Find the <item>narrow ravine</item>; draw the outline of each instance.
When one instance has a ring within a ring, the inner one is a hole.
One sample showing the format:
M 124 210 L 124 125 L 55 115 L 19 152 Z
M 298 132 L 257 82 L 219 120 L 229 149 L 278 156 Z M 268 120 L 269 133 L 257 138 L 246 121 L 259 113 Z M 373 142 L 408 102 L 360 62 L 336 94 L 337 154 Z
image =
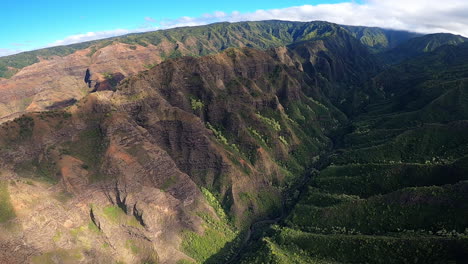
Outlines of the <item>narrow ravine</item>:
M 237 263 L 240 259 L 245 250 L 247 245 L 252 241 L 252 236 L 261 226 L 266 225 L 272 225 L 277 224 L 286 219 L 294 208 L 297 203 L 299 202 L 306 190 L 312 177 L 318 174 L 320 170 L 328 166 L 328 158 L 332 152 L 329 152 L 322 158 L 318 161 L 310 168 L 296 184 L 283 194 L 282 201 L 282 206 L 281 215 L 275 218 L 271 218 L 262 220 L 252 223 L 247 231 L 246 231 L 244 239 L 239 247 L 237 251 L 225 264 Z M 294 195 L 295 191 L 299 191 L 298 195 Z M 288 201 L 288 198 L 292 198 L 293 199 Z

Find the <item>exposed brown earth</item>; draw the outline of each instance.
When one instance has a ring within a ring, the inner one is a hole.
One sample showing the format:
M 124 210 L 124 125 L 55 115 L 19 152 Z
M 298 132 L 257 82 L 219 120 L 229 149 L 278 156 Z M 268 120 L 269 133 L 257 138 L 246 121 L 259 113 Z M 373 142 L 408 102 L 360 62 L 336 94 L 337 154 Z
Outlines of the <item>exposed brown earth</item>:
M 70 55 L 63 57 L 56 56 L 39 62 L 22 69 L 11 78 L 0 80 L 0 122 L 17 117 L 23 113 L 46 110 L 58 103 L 73 99 L 78 100 L 91 91 L 111 89 L 110 85 L 106 83 L 105 74 L 111 74 L 117 76 L 116 83 L 125 77 L 146 70 L 145 66 L 161 62 L 160 52 L 168 48 L 168 43 L 163 43 L 157 47 L 150 45 L 146 47 L 140 46 L 131 46 L 137 48 L 133 49 L 128 44 L 116 43 L 100 49 L 93 54 L 91 48 L 77 51 Z M 90 73 L 88 84 L 85 80 L 87 69 Z
M 188 57 L 166 61 L 148 71 L 126 79 L 110 91 L 98 91 L 84 96 L 89 89 L 84 81 L 84 73 L 90 68 L 92 85 L 100 81 L 101 65 L 113 65 L 111 71 L 127 76 L 143 69 L 134 65 L 157 61 L 157 57 L 143 58 L 146 52 L 157 47 L 131 49 L 123 44 L 105 47 L 89 58 L 84 51 L 69 55 L 82 65 L 71 69 L 59 64 L 60 58 L 28 67 L 6 82 L 21 81 L 20 77 L 42 64 L 74 73 L 69 83 L 76 84 L 76 99 L 82 99 L 67 110 L 33 113 L 3 124 L 0 130 L 0 167 L 4 169 L 2 180 L 7 182 L 16 217 L 2 230 L 1 243 L 5 252 L 20 250 L 19 254 L 2 253 L 0 258 L 15 264 L 25 260 L 39 263 L 56 258 L 62 263 L 107 263 L 112 260 L 133 263 L 156 260 L 162 263 L 176 263 L 179 259 L 194 260 L 184 247 L 189 231 L 202 236 L 209 228 L 207 217 L 221 222 L 219 210 L 225 211 L 234 226 L 241 230 L 264 216 L 277 214 L 281 206 L 281 193 L 315 158 L 329 148 L 331 142 L 324 134 L 345 119 L 325 98 L 325 94 L 340 97 L 336 90 L 339 80 L 358 65 L 372 68 L 372 62 L 365 60 L 334 59 L 334 54 L 344 47 L 339 43 L 352 41 L 347 47 L 358 53 L 367 54 L 365 49 L 342 34 L 327 41 L 310 42 L 290 48 L 281 47 L 264 52 L 253 49 L 229 49 L 220 54 L 198 58 Z M 35 111 L 50 107 L 50 99 L 38 101 L 39 92 L 26 109 Z M 211 191 L 224 207 L 219 209 L 203 196 L 200 187 Z M 50 87 L 59 87 L 61 83 L 50 76 L 41 80 Z M 358 81 L 359 76 L 353 76 L 348 82 Z M 33 77 L 26 77 L 22 80 L 27 84 Z M 307 120 L 300 112 L 307 111 Z

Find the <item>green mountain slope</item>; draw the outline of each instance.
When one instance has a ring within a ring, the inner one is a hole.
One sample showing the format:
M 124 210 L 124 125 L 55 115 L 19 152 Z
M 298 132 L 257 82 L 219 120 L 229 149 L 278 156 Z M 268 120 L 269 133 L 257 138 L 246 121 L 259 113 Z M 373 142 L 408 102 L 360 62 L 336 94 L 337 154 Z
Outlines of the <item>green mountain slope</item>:
M 406 41 L 417 37 L 421 35 L 417 33 L 407 32 L 372 27 L 350 26 L 342 26 L 350 31 L 353 36 L 366 46 L 370 48 L 373 52 L 377 53 L 391 49 L 392 49 L 403 43 L 406 43 Z
M 95 52 L 104 47 L 116 43 L 122 43 L 145 46 L 150 45 L 157 45 L 165 41 L 172 43 L 180 43 L 180 47 L 170 51 L 166 54 L 160 54 L 164 57 L 173 58 L 183 55 L 200 56 L 218 52 L 231 47 L 247 47 L 263 49 L 289 44 L 300 41 L 325 37 L 340 26 L 332 23 L 318 21 L 308 22 L 266 21 L 258 22 L 218 23 L 205 26 L 179 28 L 136 34 L 64 46 L 43 49 L 4 57 L 0 57 L 0 77 L 7 78 L 15 74 L 18 70 L 35 63 L 39 61 L 39 57 L 44 58 L 55 56 L 65 56 L 79 50 L 91 47 L 92 51 Z M 384 30 L 375 28 L 355 27 L 344 27 L 352 32 L 365 45 L 375 50 L 381 51 L 393 47 L 397 44 L 415 36 L 415 34 L 399 31 Z
M 414 40 L 415 34 L 374 28 L 342 26 L 325 22 L 263 21 L 259 22 L 225 23 L 136 34 L 28 54 L 22 67 L 39 56 L 63 55 L 87 47 L 80 56 L 91 60 L 105 46 L 115 45 L 129 53 L 154 44 L 165 60 L 129 77 L 112 83 L 112 89 L 94 90 L 72 105 L 50 111 L 32 112 L 0 125 L 0 187 L 6 202 L 0 203 L 0 259 L 5 262 L 62 263 L 367 263 L 465 263 L 468 259 L 468 43 L 458 43 L 459 37 L 451 35 L 434 35 Z M 391 58 L 384 50 L 408 46 L 403 62 L 389 66 L 376 56 Z M 2 58 L 12 66 L 17 56 Z
M 377 99 L 371 104 L 367 106 L 367 112 L 362 117 L 382 127 L 391 128 L 407 127 L 425 123 L 446 122 L 468 119 L 468 114 L 466 105 L 467 99 L 468 63 L 468 43 L 463 43 L 456 46 L 449 45 L 441 47 L 435 51 L 391 67 L 378 75 L 373 80 Z
M 353 89 L 372 76 L 376 62 L 367 49 L 344 29 L 324 22 L 310 28 L 311 36 L 293 45 L 264 50 L 249 48 L 230 48 L 220 53 L 196 58 L 189 56 L 167 60 L 146 71 L 124 80 L 111 91 L 98 91 L 87 96 L 68 109 L 31 113 L 2 125 L 0 131 L 0 167 L 13 179 L 8 186 L 13 200 L 28 197 L 26 184 L 45 196 L 37 203 L 25 202 L 25 207 L 17 207 L 11 217 L 18 223 L 32 223 L 41 227 L 35 234 L 20 228 L 17 233 L 7 233 L 16 239 L 22 234 L 50 242 L 45 249 L 32 250 L 41 260 L 66 258 L 54 250 L 65 250 L 62 243 L 68 243 L 66 256 L 79 256 L 80 260 L 110 262 L 122 260 L 133 263 L 159 259 L 171 263 L 180 260 L 213 263 L 220 263 L 231 255 L 242 241 L 250 224 L 266 217 L 276 217 L 283 212 L 283 196 L 303 179 L 306 172 L 320 157 L 328 152 L 332 144 L 328 134 L 347 122 L 347 116 L 332 103 L 353 94 Z M 25 217 L 36 210 L 42 215 L 54 215 L 53 224 L 58 226 L 55 232 L 42 232 L 47 221 Z M 53 202 L 47 189 L 62 193 L 59 204 Z M 69 213 L 76 219 L 73 225 L 58 225 L 60 219 L 69 218 Z M 103 244 L 107 243 L 108 247 L 94 246 Z
M 445 45 L 389 68 L 371 79 L 366 88 L 371 96 L 369 103 L 361 112 L 351 117 L 351 123 L 334 137 L 335 151 L 322 162 L 326 164 L 319 173 L 313 173 L 307 187 L 301 194 L 298 202 L 287 217 L 276 226 L 257 230 L 257 240 L 251 243 L 241 258 L 244 263 L 461 263 L 468 261 L 467 217 L 468 177 L 468 116 L 466 110 L 467 100 L 466 96 L 468 67 L 468 47 L 465 42 L 457 45 Z M 414 38 L 402 47 L 415 43 Z
M 406 59 L 420 55 L 427 52 L 431 52 L 442 46 L 447 45 L 457 45 L 467 41 L 468 39 L 461 36 L 447 33 L 440 33 L 436 34 L 430 34 L 418 37 L 413 38 L 405 42 L 404 42 L 383 54 L 380 54 L 380 58 L 387 63 L 391 64 L 395 64 L 401 62 Z

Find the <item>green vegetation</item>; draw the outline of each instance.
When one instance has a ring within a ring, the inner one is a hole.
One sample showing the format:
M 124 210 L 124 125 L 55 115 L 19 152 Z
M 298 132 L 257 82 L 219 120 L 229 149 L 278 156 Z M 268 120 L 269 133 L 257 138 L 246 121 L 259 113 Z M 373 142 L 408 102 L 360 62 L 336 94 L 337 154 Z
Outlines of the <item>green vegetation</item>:
M 59 242 L 62 236 L 62 232 L 58 230 L 57 230 L 55 234 L 52 238 L 54 242 L 57 242 L 55 243 Z
M 103 208 L 103 212 L 106 217 L 113 222 L 116 223 L 121 222 L 119 221 L 127 215 L 125 213 L 120 207 L 116 206 L 108 206 Z
M 74 44 L 66 46 L 61 46 L 49 48 L 27 52 L 19 53 L 19 54 L 2 57 L 0 59 L 0 77 L 8 78 L 12 76 L 15 72 L 15 70 L 10 70 L 9 67 L 16 69 L 21 69 L 25 67 L 33 64 L 39 61 L 38 57 L 48 58 L 54 56 L 65 56 L 70 54 L 78 50 L 84 49 L 99 41 L 92 41 L 94 42 L 89 42 Z
M 5 181 L 1 181 L 0 179 L 0 223 L 3 223 L 15 218 L 15 212 L 10 200 L 10 195 L 8 189 L 8 183 Z
M 113 74 L 108 72 L 104 72 L 102 75 L 103 75 L 104 79 L 108 80 L 108 81 L 112 79 L 113 78 Z
M 277 229 L 277 234 L 270 243 L 274 243 L 272 255 L 276 257 L 286 251 L 288 255 L 294 252 L 300 252 L 293 255 L 297 258 L 301 257 L 307 260 L 299 263 L 320 263 L 319 261 L 315 262 L 312 258 L 323 259 L 323 263 L 328 263 L 333 261 L 357 263 L 429 263 L 449 261 L 457 261 L 457 255 L 466 250 L 468 243 L 468 239 L 464 238 L 449 240 L 444 238 L 434 237 L 402 237 L 380 236 L 346 235 L 326 235 L 309 233 L 286 228 Z M 269 262 L 272 263 L 297 263 L 288 260 L 284 262 Z M 246 261 L 243 263 L 260 263 Z M 278 247 L 280 250 L 273 250 Z
M 333 159 L 333 162 L 337 164 L 356 163 L 396 163 L 400 162 L 415 163 L 425 163 L 434 159 L 445 159 L 449 161 L 453 160 L 453 157 L 460 157 L 468 154 L 468 135 L 463 127 L 456 124 L 428 124 L 421 127 L 410 129 L 399 135 L 391 139 L 384 142 L 374 142 L 377 144 L 370 146 L 351 148 L 341 155 Z
M 216 261 L 210 258 L 214 255 L 221 252 L 227 244 L 234 241 L 237 233 L 233 231 L 229 225 L 222 220 L 216 220 L 209 216 L 204 214 L 200 214 L 205 224 L 203 225 L 204 229 L 203 234 L 199 234 L 189 231 L 183 232 L 184 239 L 182 243 L 182 247 L 185 253 L 196 260 L 200 263 L 205 263 L 206 260 L 210 259 L 212 263 L 219 263 L 224 261 L 220 259 Z M 223 254 L 225 257 L 228 253 Z
M 119 207 L 115 205 L 111 206 L 107 206 L 101 209 L 105 217 L 110 221 L 116 224 L 121 224 L 136 227 L 141 227 L 141 225 L 139 221 L 133 216 L 128 215 Z
M 97 50 L 96 46 L 92 46 L 91 49 L 91 50 L 87 55 L 88 57 L 92 57 L 96 52 Z
M 201 187 L 202 193 L 209 204 L 215 210 L 218 220 L 205 213 L 197 213 L 202 218 L 204 230 L 203 234 L 199 234 L 191 231 L 187 231 L 183 233 L 184 239 L 182 245 L 184 252 L 194 259 L 199 263 L 221 263 L 226 261 L 228 257 L 234 254 L 236 249 L 241 242 L 242 237 L 239 234 L 229 222 L 229 220 L 221 204 L 218 200 L 208 189 Z
M 98 226 L 95 226 L 97 225 L 93 222 L 91 220 L 88 224 L 88 230 L 89 230 L 95 233 L 100 233 L 101 231 Z
M 34 119 L 31 117 L 25 115 L 21 117 L 14 120 L 19 126 L 20 129 L 19 130 L 18 140 L 24 140 L 29 139 L 32 135 L 33 130 L 34 126 Z
M 213 133 L 218 141 L 226 146 L 231 150 L 235 151 L 235 152 L 239 153 L 240 151 L 237 145 L 235 144 L 229 144 L 228 140 L 227 139 L 220 130 L 218 130 L 208 122 L 206 125 Z
M 32 263 L 37 264 L 47 264 L 62 263 L 67 264 L 76 263 L 82 260 L 83 256 L 79 249 L 63 250 L 65 249 L 59 249 L 53 251 L 47 252 L 41 255 L 32 257 Z
M 259 142 L 264 144 L 262 144 L 265 148 L 267 144 L 267 139 L 256 130 L 251 127 L 248 128 L 248 129 L 251 134 L 258 140 L 261 141 Z
M 383 234 L 391 232 L 399 232 L 403 230 L 422 230 L 426 233 L 430 232 L 435 233 L 443 229 L 452 230 L 463 233 L 468 223 L 463 212 L 468 210 L 467 204 L 468 198 L 462 190 L 468 186 L 466 182 L 456 185 L 407 188 L 381 196 L 373 196 L 367 200 L 323 193 L 316 189 L 311 189 L 308 197 L 297 205 L 288 220 L 292 226 L 297 226 L 305 230 L 331 230 L 338 227 L 359 232 L 365 234 Z M 352 218 L 345 216 L 353 214 Z
M 191 103 L 191 107 L 193 111 L 194 109 L 194 111 L 203 109 L 204 105 L 202 101 L 198 99 L 194 98 L 192 98 L 190 99 Z
M 221 51 L 229 47 L 236 47 L 248 45 L 253 48 L 262 49 L 308 40 L 325 38 L 333 35 L 339 30 L 345 30 L 352 33 L 365 45 L 376 51 L 382 51 L 415 36 L 415 34 L 404 32 L 370 28 L 344 26 L 343 28 L 337 25 L 319 21 L 311 22 L 265 21 L 258 22 L 220 23 L 196 27 L 185 27 L 144 33 L 134 34 L 102 40 L 93 41 L 26 52 L 0 58 L 0 77 L 8 78 L 15 74 L 18 70 L 38 62 L 40 57 L 46 59 L 56 56 L 62 57 L 71 54 L 76 51 L 92 47 L 87 56 L 92 57 L 98 50 L 114 43 L 122 43 L 129 44 L 130 49 L 135 50 L 137 45 L 145 47 L 149 44 L 157 45 L 164 41 L 172 43 L 180 42 L 184 44 L 187 40 L 187 36 L 191 36 L 197 40 L 192 49 L 186 54 L 176 48 L 168 54 L 161 53 L 161 58 L 176 58 L 185 55 L 201 56 Z
M 281 126 L 279 122 L 272 118 L 265 117 L 257 113 L 257 118 L 258 118 L 263 122 L 269 126 L 274 130 L 277 131 L 281 131 Z
M 371 52 L 378 53 L 390 49 L 397 47 L 400 43 L 404 43 L 407 41 L 419 36 L 419 34 L 410 32 L 402 32 L 391 30 L 379 28 L 371 28 L 359 26 L 344 26 L 348 31 L 362 43 L 370 48 Z
M 242 258 L 242 263 L 457 263 L 466 263 L 468 248 L 468 222 L 466 216 L 468 200 L 468 140 L 467 133 L 468 107 L 468 92 L 466 79 L 468 75 L 468 44 L 458 37 L 446 36 L 428 36 L 411 42 L 407 45 L 426 43 L 423 48 L 410 47 L 418 50 L 418 56 L 386 69 L 374 78 L 368 88 L 373 91 L 368 94 L 372 100 L 347 112 L 352 118 L 348 126 L 335 130 L 331 135 L 335 148 L 331 155 L 321 156 L 325 165 L 318 174 L 313 176 L 299 200 L 281 225 L 263 232 L 261 241 L 250 243 Z M 321 100 L 326 109 L 318 104 L 295 102 L 286 108 L 289 117 L 302 128 L 307 126 L 307 122 L 324 115 L 324 110 L 333 111 L 333 107 Z M 293 156 L 300 160 L 310 158 L 310 151 L 304 150 Z M 361 41 L 372 41 L 365 36 L 372 33 L 364 31 L 352 33 L 362 37 Z M 316 124 L 308 123 L 307 136 L 314 135 Z M 344 95 L 340 102 L 351 102 L 356 99 Z M 382 40 L 378 45 L 392 45 Z M 260 119 L 266 124 L 268 120 Z
M 433 34 L 426 35 L 411 39 L 395 48 L 385 53 L 379 55 L 380 58 L 387 63 L 394 64 L 404 61 L 406 59 L 414 57 L 425 53 L 434 51 L 438 48 L 445 45 L 457 45 L 467 41 L 467 39 L 461 36 L 451 34 L 443 33 Z
M 85 226 L 79 226 L 74 228 L 73 228 L 69 230 L 69 233 L 73 240 L 73 241 L 78 242 L 82 242 L 82 240 L 81 240 L 84 234 L 84 233 L 87 229 L 87 227 Z
M 322 190 L 334 193 L 343 193 L 365 197 L 369 197 L 378 194 L 385 194 L 406 187 L 440 185 L 454 183 L 464 180 L 468 180 L 468 170 L 460 165 L 461 162 L 466 162 L 466 158 L 459 161 L 445 165 L 441 164 L 409 164 L 405 163 L 391 164 L 350 164 L 338 166 L 332 165 L 321 171 L 319 175 L 313 180 L 313 184 Z
M 214 209 L 216 213 L 221 220 L 226 222 L 227 221 L 227 217 L 224 210 L 219 202 L 215 196 L 207 189 L 203 187 L 201 187 L 202 194 L 203 194 L 205 198 L 213 209 Z
M 41 161 L 37 160 L 39 159 L 27 160 L 19 163 L 15 166 L 14 170 L 19 176 L 27 178 L 31 178 L 45 182 L 51 184 L 57 183 L 57 176 L 56 178 L 57 169 L 56 164 L 47 157 Z M 34 185 L 33 180 L 26 180 L 26 184 Z M 56 198 L 66 198 L 64 197 L 60 197 L 60 193 Z
M 269 263 L 280 264 L 298 263 L 311 264 L 331 264 L 337 262 L 332 262 L 313 258 L 305 251 L 294 245 L 279 245 L 273 241 L 269 238 L 264 238 L 261 242 L 261 247 L 256 248 L 256 256 L 253 254 L 246 257 L 242 263 L 257 264 Z
M 119 82 L 117 75 L 107 72 L 102 73 L 102 74 L 105 80 L 108 82 L 111 87 L 116 87 Z
M 226 145 L 230 145 L 229 144 L 227 140 L 223 135 L 221 131 L 218 130 L 213 126 L 209 123 L 206 123 L 207 127 L 212 131 L 218 141 Z
M 126 248 L 131 250 L 132 254 L 137 255 L 140 253 L 141 249 L 139 248 L 134 240 L 126 240 L 125 245 Z
M 249 242 L 244 246 L 242 263 L 461 263 L 468 248 L 468 175 L 468 45 L 463 38 L 431 36 L 406 42 L 406 56 L 412 57 L 399 64 L 386 67 L 369 54 L 369 50 L 376 53 L 392 48 L 415 34 L 361 27 L 345 27 L 323 22 L 302 23 L 277 21 L 262 22 L 222 23 L 199 27 L 182 28 L 124 36 L 91 44 L 89 57 L 106 45 L 116 42 L 128 43 L 130 49 L 163 43 L 174 48 L 160 56 L 165 60 L 187 55 L 198 56 L 224 51 L 235 71 L 220 87 L 194 69 L 190 76 L 167 76 L 162 81 L 166 90 L 157 92 L 181 112 L 181 103 L 190 104 L 189 112 L 197 113 L 218 143 L 215 148 L 224 152 L 207 156 L 209 167 L 192 168 L 201 163 L 189 161 L 183 169 L 193 178 L 216 215 L 198 212 L 204 231 L 184 231 L 180 249 L 199 263 L 224 263 L 243 242 L 243 234 L 234 228 L 234 224 L 245 229 L 252 225 Z M 110 170 L 100 163 L 108 143 L 99 118 L 86 116 L 82 119 L 92 124 L 68 141 L 58 146 L 55 151 L 81 159 L 93 182 L 107 179 L 100 172 Z M 17 174 L 38 174 L 54 179 L 58 170 L 46 153 L 39 158 L 14 164 Z M 127 214 L 124 206 L 111 205 L 95 211 L 112 225 L 142 227 L 135 217 Z M 28 115 L 10 123 L 15 138 L 7 136 L 1 141 L 27 141 L 38 136 L 32 132 L 37 120 Z M 189 147 L 182 154 L 174 147 L 161 144 L 179 165 L 188 156 L 197 158 L 199 149 L 192 148 L 200 135 L 184 129 L 181 139 L 188 137 Z M 153 157 L 143 144 L 129 143 L 124 149 L 142 165 L 152 162 Z M 128 95 L 128 100 L 143 111 L 160 100 L 142 90 L 142 95 Z M 289 44 L 288 53 L 293 61 L 287 66 L 280 62 L 262 63 L 280 55 L 279 49 L 262 52 L 255 50 Z M 14 218 L 6 187 L 0 186 L 4 198 L 0 201 L 0 214 Z M 85 230 L 98 234 L 99 228 L 92 222 L 69 231 L 74 241 L 81 238 Z M 144 244 L 135 238 L 124 241 L 127 251 L 137 256 L 145 252 Z M 150 124 L 142 111 L 135 120 L 150 133 L 158 132 L 164 123 Z M 164 62 L 161 66 L 199 67 L 192 58 Z M 173 190 L 177 182 L 177 176 L 161 179 L 159 188 L 163 191 Z M 66 262 L 68 254 L 55 253 L 38 257 L 43 263 L 51 259 Z M 36 53 L 27 53 L 18 67 L 34 62 Z M 396 63 L 389 52 L 376 56 L 388 63 Z M 118 74 L 102 73 L 103 77 L 112 85 Z M 132 80 L 119 87 L 123 94 L 134 85 Z M 170 77 L 187 81 L 180 90 Z M 1 74 L 9 76 L 20 68 L 7 68 Z M 55 197 L 65 203 L 68 199 L 65 193 Z M 52 239 L 61 243 L 62 235 L 59 231 Z M 242 189 L 251 182 L 258 190 Z M 251 223 L 268 215 L 270 220 Z M 40 114 L 41 122 L 47 120 L 48 114 Z M 167 140 L 163 137 L 153 140 L 159 143 Z M 162 76 L 169 75 L 158 67 Z M 271 222 L 280 225 L 270 228 Z M 63 121 L 71 117 L 63 114 Z M 230 47 L 248 46 L 240 49 Z
M 285 146 L 289 145 L 287 141 L 283 136 L 279 136 L 279 140 L 285 145 L 287 145 Z
M 176 183 L 176 177 L 174 176 L 172 176 L 166 179 L 161 187 L 161 190 L 166 191 Z
M 151 69 L 159 64 L 157 63 L 153 63 L 151 64 L 147 64 L 143 66 L 147 69 Z
M 83 161 L 84 165 L 90 174 L 90 178 L 91 182 L 96 182 L 101 181 L 106 179 L 106 176 L 101 173 L 99 168 L 104 152 L 107 147 L 107 143 L 102 132 L 99 127 L 93 127 L 84 130 L 80 132 L 76 140 L 64 143 L 62 149 L 62 153 L 73 156 Z
M 178 261 L 177 260 L 177 264 L 192 264 L 195 262 L 186 259 L 182 259 Z

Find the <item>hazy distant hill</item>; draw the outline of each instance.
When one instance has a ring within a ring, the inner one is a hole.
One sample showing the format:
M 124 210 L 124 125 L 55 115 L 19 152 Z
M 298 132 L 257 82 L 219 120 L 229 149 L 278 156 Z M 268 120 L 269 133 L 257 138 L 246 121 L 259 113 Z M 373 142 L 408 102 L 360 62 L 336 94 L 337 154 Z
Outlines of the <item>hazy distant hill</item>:
M 437 34 L 431 34 L 418 37 L 411 39 L 392 49 L 380 55 L 380 57 L 388 63 L 393 64 L 398 63 L 404 60 L 427 52 L 431 52 L 442 46 L 447 45 L 457 45 L 461 43 L 466 42 L 468 39 L 461 36 L 445 33 L 439 33 Z

